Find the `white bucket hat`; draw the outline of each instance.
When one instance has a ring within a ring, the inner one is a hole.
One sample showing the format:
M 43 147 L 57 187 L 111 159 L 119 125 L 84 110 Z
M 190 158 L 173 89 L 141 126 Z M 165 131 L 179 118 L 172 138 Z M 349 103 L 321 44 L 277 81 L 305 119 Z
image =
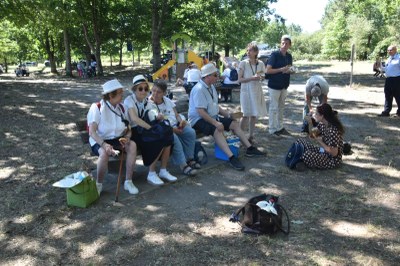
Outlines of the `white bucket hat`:
M 311 89 L 311 96 L 314 97 L 319 97 L 321 94 L 321 90 L 320 86 L 316 85 Z
M 202 78 L 212 74 L 215 73 L 219 72 L 217 68 L 215 67 L 213 63 L 209 63 L 205 65 L 201 68 L 201 76 Z
M 103 90 L 102 95 L 105 95 L 114 91 L 118 89 L 123 89 L 123 87 L 121 83 L 116 79 L 108 81 L 102 85 Z
M 136 86 L 142 83 L 148 83 L 147 79 L 142 75 L 140 74 L 141 75 L 136 75 L 133 79 L 133 86 Z

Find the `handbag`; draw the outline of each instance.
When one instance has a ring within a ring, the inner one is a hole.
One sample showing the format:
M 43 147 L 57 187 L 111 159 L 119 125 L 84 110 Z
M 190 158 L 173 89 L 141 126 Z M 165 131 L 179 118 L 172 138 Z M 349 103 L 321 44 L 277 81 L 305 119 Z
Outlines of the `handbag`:
M 153 122 L 150 129 L 146 129 L 141 127 L 139 127 L 139 133 L 141 134 L 142 140 L 142 141 L 146 142 L 165 141 L 173 141 L 173 129 L 170 124 L 169 120 L 160 120 L 162 121 Z
M 89 206 L 95 201 L 99 198 L 99 196 L 96 185 L 96 181 L 94 180 L 89 176 L 86 176 L 82 181 L 82 182 L 77 185 L 67 189 L 67 205 L 70 206 L 74 206 L 78 207 L 85 208 Z

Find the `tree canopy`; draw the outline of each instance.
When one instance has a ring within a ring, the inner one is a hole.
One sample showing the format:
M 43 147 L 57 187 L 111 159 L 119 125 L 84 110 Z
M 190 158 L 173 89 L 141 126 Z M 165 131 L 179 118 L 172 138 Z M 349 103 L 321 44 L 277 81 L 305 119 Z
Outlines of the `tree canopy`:
M 305 34 L 299 25 L 286 25 L 286 20 L 270 8 L 270 4 L 278 0 L 194 0 L 190 1 L 176 0 L 138 0 L 134 1 L 120 0 L 111 1 L 107 0 L 2 0 L 0 4 L 0 16 L 2 28 L 0 35 L 0 60 L 3 64 L 20 63 L 26 60 L 50 60 L 52 73 L 57 71 L 56 65 L 65 63 L 67 75 L 71 74 L 71 59 L 97 60 L 99 74 L 103 74 L 102 57 L 119 57 L 119 64 L 122 64 L 122 56 L 126 51 L 126 43 L 132 43 L 133 49 L 138 55 L 145 50 L 152 53 L 154 60 L 154 70 L 161 66 L 161 52 L 164 48 L 171 49 L 172 45 L 170 39 L 172 35 L 183 32 L 191 36 L 191 46 L 200 45 L 224 51 L 227 56 L 232 50 L 235 55 L 250 42 L 256 40 L 274 47 L 279 43 L 280 35 L 290 33 L 293 38 L 292 50 L 297 59 L 304 58 L 333 58 L 341 60 L 349 60 L 351 43 L 356 45 L 356 58 L 364 60 L 385 54 L 386 46 L 397 41 L 400 37 L 397 28 L 400 22 L 400 0 L 330 0 L 321 17 L 321 31 L 311 34 Z

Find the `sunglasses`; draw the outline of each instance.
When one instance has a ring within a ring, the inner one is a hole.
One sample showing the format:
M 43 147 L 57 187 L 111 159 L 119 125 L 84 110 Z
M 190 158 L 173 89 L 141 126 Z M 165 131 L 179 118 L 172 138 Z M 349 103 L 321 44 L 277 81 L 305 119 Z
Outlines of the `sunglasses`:
M 136 89 L 140 92 L 142 92 L 144 90 L 146 92 L 150 91 L 149 90 L 149 87 L 145 86 L 141 86 Z

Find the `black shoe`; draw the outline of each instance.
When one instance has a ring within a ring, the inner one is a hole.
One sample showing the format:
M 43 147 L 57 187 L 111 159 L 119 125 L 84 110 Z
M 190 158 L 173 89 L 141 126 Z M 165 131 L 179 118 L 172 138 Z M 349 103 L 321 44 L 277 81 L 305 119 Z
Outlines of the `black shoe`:
M 381 112 L 383 113 L 376 115 L 379 117 L 389 117 L 390 115 L 390 114 L 386 112 Z
M 231 166 L 232 167 L 237 170 L 242 171 L 246 168 L 244 166 L 239 160 L 239 159 L 234 156 L 233 156 L 229 159 L 229 163 Z
M 248 148 L 247 148 L 245 156 L 248 157 L 261 157 L 266 155 L 266 153 L 264 152 L 259 151 L 256 147 L 252 146 Z
M 281 135 L 286 135 L 290 136 L 292 134 L 289 132 L 284 128 L 283 128 L 277 132 Z
M 281 135 L 282 134 L 278 131 L 276 131 L 270 135 L 280 137 Z

